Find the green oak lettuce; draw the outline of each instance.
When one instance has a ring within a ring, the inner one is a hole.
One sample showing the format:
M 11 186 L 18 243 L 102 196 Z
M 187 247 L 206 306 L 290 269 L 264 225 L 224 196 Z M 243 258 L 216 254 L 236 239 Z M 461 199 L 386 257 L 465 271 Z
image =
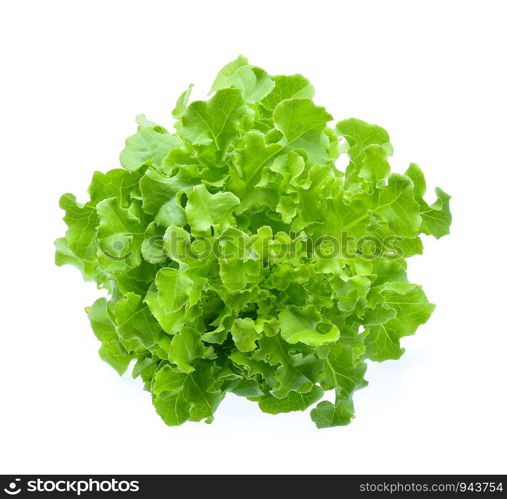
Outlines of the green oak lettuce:
M 109 299 L 100 298 L 86 310 L 92 327 L 101 345 L 99 355 L 122 375 L 132 363 L 134 377 L 140 377 L 152 396 L 156 410 L 169 426 L 191 421 L 212 421 L 214 412 L 228 391 L 257 403 L 262 411 L 273 414 L 304 410 L 313 405 L 310 416 L 319 428 L 348 424 L 353 416 L 353 392 L 365 386 L 366 360 L 398 359 L 404 351 L 399 341 L 429 319 L 433 309 L 420 286 L 407 281 L 406 258 L 422 252 L 421 233 L 439 238 L 450 231 L 449 195 L 437 188 L 434 203 L 425 202 L 425 178 L 419 167 L 412 163 L 404 174 L 390 172 L 389 158 L 393 151 L 386 130 L 353 118 L 332 124 L 332 115 L 313 102 L 314 88 L 303 75 L 271 76 L 241 57 L 223 67 L 213 83 L 209 100 L 189 102 L 192 85 L 180 97 L 173 112 L 174 133 L 138 115 L 138 132 L 128 138 L 120 157 L 121 168 L 94 173 L 87 202 L 80 205 L 72 194 L 65 194 L 60 201 L 68 228 L 65 237 L 56 240 L 56 264 L 74 264 L 86 279 L 109 291 Z M 334 166 L 339 155 L 348 155 L 348 165 L 343 173 Z

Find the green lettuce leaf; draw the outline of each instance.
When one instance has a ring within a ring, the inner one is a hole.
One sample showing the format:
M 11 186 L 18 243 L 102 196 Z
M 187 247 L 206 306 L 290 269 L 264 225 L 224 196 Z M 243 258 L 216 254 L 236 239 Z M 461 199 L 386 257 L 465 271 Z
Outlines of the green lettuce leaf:
M 88 191 L 89 199 L 81 205 L 71 193 L 60 198 L 67 230 L 56 242 L 55 264 L 71 265 L 109 294 L 85 309 L 99 343 L 99 356 L 121 375 L 132 365 L 132 377 L 141 379 L 145 390 L 151 392 L 155 410 L 169 426 L 191 421 L 211 422 L 221 401 L 229 392 L 257 403 L 264 413 L 275 414 L 309 410 L 311 418 L 318 428 L 346 425 L 354 418 L 353 393 L 366 386 L 367 362 L 399 358 L 420 325 L 428 321 L 434 309 L 421 287 L 407 280 L 407 258 L 422 254 L 426 235 L 439 238 L 449 233 L 451 221 L 450 196 L 437 187 L 435 200 L 426 201 L 426 180 L 420 168 L 413 162 L 404 173 L 392 172 L 390 162 L 393 150 L 388 133 L 379 126 L 352 118 L 335 123 L 324 107 L 314 104 L 314 88 L 302 75 L 270 75 L 241 56 L 222 68 L 212 84 L 210 98 L 191 102 L 192 84 L 180 95 L 172 112 L 174 126 L 163 128 L 139 114 L 136 133 L 127 139 L 120 157 L 121 168 L 94 172 Z M 338 170 L 336 160 L 346 155 L 345 170 Z

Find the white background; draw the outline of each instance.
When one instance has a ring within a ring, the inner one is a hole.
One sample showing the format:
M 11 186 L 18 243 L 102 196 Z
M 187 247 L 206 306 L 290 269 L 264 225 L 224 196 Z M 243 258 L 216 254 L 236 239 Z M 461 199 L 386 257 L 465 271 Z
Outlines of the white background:
M 1 143 L 1 248 L 0 473 L 507 473 L 506 446 L 507 292 L 505 254 L 507 158 L 506 3 L 501 1 L 254 1 L 19 1 L 3 2 L 0 11 L 1 81 L 0 131 Z M 402 171 L 413 160 L 425 170 L 430 187 L 437 185 L 452 194 L 453 234 L 438 241 L 428 238 L 424 256 L 411 260 L 409 278 L 422 285 L 437 308 L 430 321 L 402 343 L 408 350 L 401 360 L 369 365 L 369 386 L 355 395 L 356 419 L 348 426 L 317 431 L 307 414 L 265 415 L 251 402 L 228 395 L 211 425 L 190 423 L 174 428 L 166 427 L 152 408 L 149 394 L 127 375 L 121 378 L 97 357 L 98 346 L 83 310 L 100 295 L 93 284 L 84 284 L 76 268 L 53 266 L 53 240 L 65 233 L 57 198 L 64 192 L 74 192 L 82 202 L 93 171 L 115 168 L 126 136 L 134 133 L 136 112 L 170 127 L 172 104 L 191 81 L 197 85 L 196 96 L 204 96 L 220 67 L 241 53 L 273 74 L 304 73 L 317 88 L 316 100 L 339 120 L 352 116 L 385 126 L 395 147 L 393 170 Z

